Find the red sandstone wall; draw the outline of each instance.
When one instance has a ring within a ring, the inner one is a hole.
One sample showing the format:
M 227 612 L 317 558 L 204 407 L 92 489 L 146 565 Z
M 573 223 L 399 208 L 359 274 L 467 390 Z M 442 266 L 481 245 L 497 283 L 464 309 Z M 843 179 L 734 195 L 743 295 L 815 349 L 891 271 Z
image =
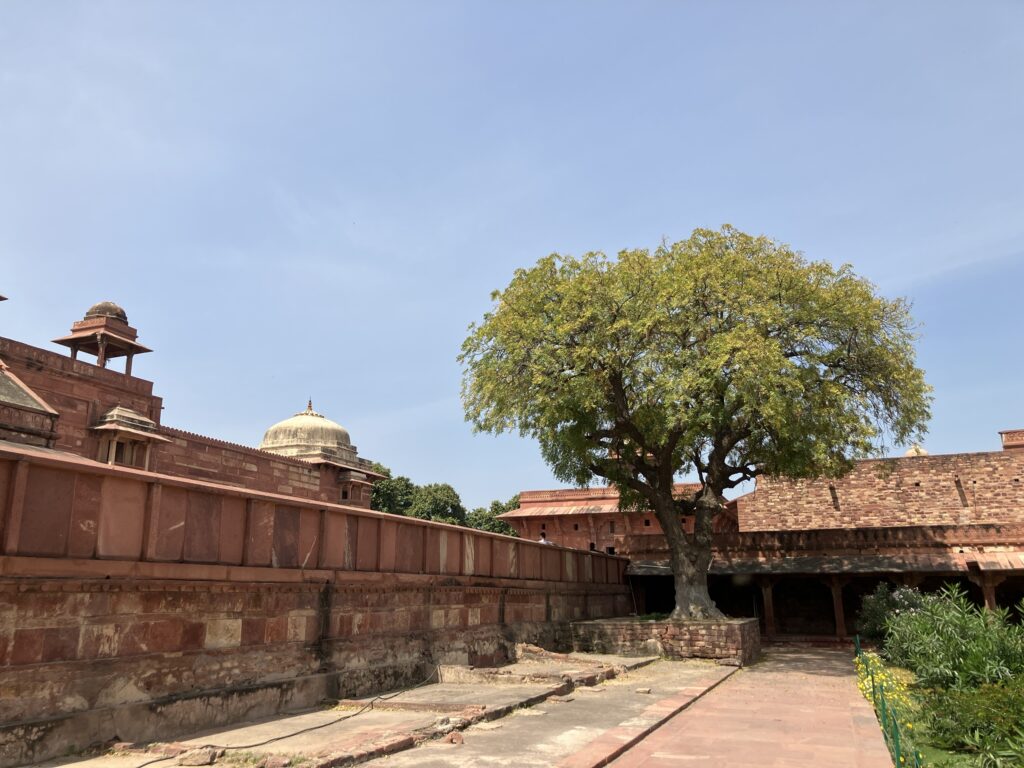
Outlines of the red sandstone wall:
M 322 470 L 304 461 L 276 456 L 263 451 L 165 427 L 161 432 L 172 440 L 155 447 L 151 469 L 156 472 L 201 480 L 243 486 L 249 489 L 368 508 L 370 501 L 369 489 L 357 489 L 361 492 L 357 496 L 350 491 L 350 498 L 343 501 L 336 473 L 329 469 Z
M 914 457 L 859 462 L 847 476 L 833 480 L 796 480 L 759 478 L 757 490 L 737 500 L 740 531 L 753 531 L 925 525 L 957 525 L 1024 522 L 1024 452 L 1005 451 L 1001 452 Z M 830 484 L 835 488 L 835 499 L 830 490 Z
M 363 695 L 421 682 L 434 664 L 492 665 L 508 660 L 517 641 L 569 648 L 568 620 L 622 615 L 629 609 L 625 586 L 495 581 L 479 584 L 468 578 L 410 576 L 382 581 L 377 574 L 337 573 L 322 582 L 247 582 L 251 572 L 237 574 L 239 580 L 203 581 L 201 567 L 173 563 L 158 570 L 177 579 L 148 578 L 159 569 L 143 567 L 138 578 L 80 579 L 0 578 L 0 766 L 45 759 L 109 739 L 140 741 L 174 736 L 223 723 L 316 705 L 321 699 Z M 4 571 L 26 569 L 29 558 L 0 558 Z M 284 569 L 260 569 L 277 575 L 287 579 Z
M 0 356 L 17 376 L 59 413 L 57 447 L 93 459 L 97 458 L 100 442 L 89 430 L 102 414 L 120 403 L 160 423 L 162 400 L 153 395 L 151 382 L 106 369 L 59 354 L 0 337 Z
M 624 560 L 537 544 L 481 532 L 331 504 L 305 505 L 303 499 L 267 494 L 50 455 L 27 448 L 19 450 L 0 449 L 0 530 L 6 555 L 217 564 L 221 565 L 459 575 L 575 582 L 622 583 Z
M 152 394 L 152 383 L 59 354 L 0 337 L 0 355 L 16 375 L 59 412 L 57 448 L 91 459 L 97 459 L 101 442 L 90 429 L 106 411 L 119 404 L 133 409 L 160 423 L 162 400 Z M 172 442 L 153 444 L 150 468 L 160 473 L 241 486 L 257 490 L 330 502 L 340 502 L 342 487 L 349 489 L 348 505 L 368 508 L 370 503 L 369 487 L 339 485 L 336 473 L 331 470 L 321 470 L 307 463 L 176 429 L 164 428 L 163 432 Z
M 420 682 L 426 665 L 436 663 L 490 664 L 506 659 L 517 640 L 565 646 L 570 619 L 624 615 L 631 607 L 621 559 L 354 508 L 99 464 L 26 447 L 0 449 L 0 601 L 0 766 L 45 759 L 108 738 L 144 740 L 316 703 L 325 696 L 354 695 Z

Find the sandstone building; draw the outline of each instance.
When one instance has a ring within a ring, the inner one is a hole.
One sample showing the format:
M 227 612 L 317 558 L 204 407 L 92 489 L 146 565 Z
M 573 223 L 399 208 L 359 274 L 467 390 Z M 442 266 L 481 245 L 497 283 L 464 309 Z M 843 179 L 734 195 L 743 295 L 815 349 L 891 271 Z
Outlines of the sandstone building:
M 951 581 L 960 583 L 981 603 L 1011 607 L 1024 597 L 1024 430 L 1001 432 L 1001 451 L 930 456 L 916 447 L 900 458 L 859 461 L 844 478 L 796 481 L 759 477 L 754 491 L 728 502 L 724 513 L 714 521 L 714 556 L 708 581 L 712 596 L 728 615 L 759 617 L 765 635 L 850 635 L 856 628 L 853 624 L 862 596 L 882 581 L 931 589 Z M 525 538 L 537 539 L 542 531 L 555 543 L 628 557 L 633 598 L 639 612 L 670 610 L 674 600 L 666 543 L 654 513 L 621 512 L 613 487 L 577 490 L 525 491 L 520 494 L 521 507 L 501 516 Z M 677 487 L 681 494 L 697 490 L 684 484 Z

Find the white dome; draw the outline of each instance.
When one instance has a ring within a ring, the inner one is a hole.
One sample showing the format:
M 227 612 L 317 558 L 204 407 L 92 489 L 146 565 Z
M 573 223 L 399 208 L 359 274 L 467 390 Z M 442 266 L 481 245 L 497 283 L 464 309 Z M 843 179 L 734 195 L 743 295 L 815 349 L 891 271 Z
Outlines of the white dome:
M 324 453 L 332 455 L 352 451 L 349 433 L 342 426 L 314 411 L 310 400 L 306 410 L 271 426 L 266 432 L 260 445 L 260 449 L 286 456 L 306 456 Z

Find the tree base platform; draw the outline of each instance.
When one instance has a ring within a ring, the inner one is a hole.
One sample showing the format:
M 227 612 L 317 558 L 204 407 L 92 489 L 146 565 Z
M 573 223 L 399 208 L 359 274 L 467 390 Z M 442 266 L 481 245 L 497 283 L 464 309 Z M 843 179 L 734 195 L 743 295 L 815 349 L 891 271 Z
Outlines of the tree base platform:
M 651 620 L 626 617 L 575 622 L 571 624 L 574 651 L 580 652 L 603 653 L 631 656 L 643 656 L 658 655 L 671 659 L 700 658 L 713 659 L 722 664 L 747 666 L 760 657 L 760 631 L 757 619 Z

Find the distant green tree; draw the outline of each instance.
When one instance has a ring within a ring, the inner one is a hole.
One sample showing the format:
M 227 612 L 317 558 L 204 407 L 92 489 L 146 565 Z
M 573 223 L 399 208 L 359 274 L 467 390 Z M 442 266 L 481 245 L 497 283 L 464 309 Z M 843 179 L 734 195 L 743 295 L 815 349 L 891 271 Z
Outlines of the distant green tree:
M 466 511 L 457 492 L 451 485 L 444 483 L 434 483 L 414 488 L 411 503 L 406 513 L 413 517 L 458 525 L 466 525 Z
M 373 467 L 375 471 L 386 476 L 384 480 L 379 480 L 373 485 L 371 497 L 371 508 L 375 510 L 400 515 L 407 515 L 415 493 L 418 487 L 407 477 L 401 476 L 393 477 L 390 468 L 375 462 Z
M 518 493 L 505 503 L 498 500 L 492 501 L 489 507 L 479 507 L 472 510 L 467 517 L 467 525 L 476 529 L 513 536 L 519 535 L 506 521 L 497 518 L 498 516 L 514 509 L 518 509 L 520 505 Z

